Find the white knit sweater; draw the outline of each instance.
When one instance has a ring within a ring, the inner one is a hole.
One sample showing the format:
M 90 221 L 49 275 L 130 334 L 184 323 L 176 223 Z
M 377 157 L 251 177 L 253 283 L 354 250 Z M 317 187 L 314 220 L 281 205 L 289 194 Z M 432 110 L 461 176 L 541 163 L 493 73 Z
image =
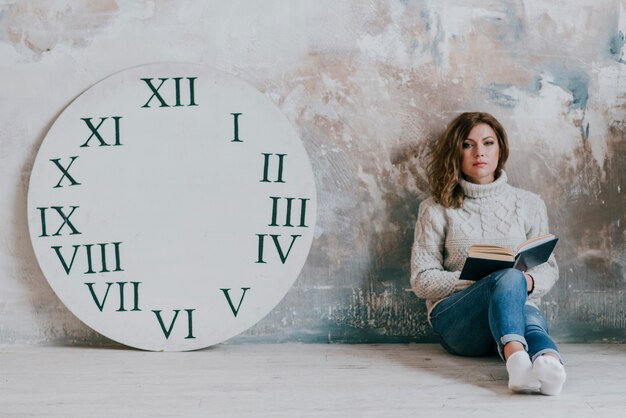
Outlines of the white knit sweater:
M 431 198 L 421 201 L 415 232 L 411 261 L 411 286 L 417 296 L 426 299 L 428 317 L 437 303 L 455 292 L 466 288 L 475 282 L 460 279 L 460 273 L 471 245 L 479 243 L 499 245 L 514 249 L 526 239 L 544 234 L 549 233 L 546 207 L 539 195 L 507 185 L 507 174 L 503 171 L 498 179 L 487 185 L 474 184 L 461 179 L 460 184 L 466 196 L 460 209 L 445 208 Z M 538 302 L 541 297 L 550 290 L 558 278 L 558 269 L 553 254 L 548 261 L 527 271 L 535 279 L 535 288 L 530 297 L 531 301 Z

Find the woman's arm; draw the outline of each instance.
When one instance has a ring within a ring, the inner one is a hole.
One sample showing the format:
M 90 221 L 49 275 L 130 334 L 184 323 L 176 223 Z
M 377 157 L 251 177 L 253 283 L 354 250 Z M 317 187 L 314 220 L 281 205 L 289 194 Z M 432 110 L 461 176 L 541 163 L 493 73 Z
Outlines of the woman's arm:
M 534 278 L 534 289 L 531 296 L 539 298 L 546 294 L 553 286 L 559 277 L 558 267 L 553 253 L 547 262 L 530 269 L 526 272 Z M 529 231 L 528 229 L 527 238 L 531 238 L 550 233 L 549 228 L 546 206 L 542 199 L 538 199 L 536 210 L 530 220 Z
M 445 219 L 443 208 L 435 203 L 432 199 L 426 199 L 420 206 L 415 229 L 414 243 L 412 248 L 411 261 L 411 287 L 418 297 L 431 300 L 437 300 L 448 296 L 460 288 L 466 287 L 472 283 L 465 280 L 459 280 L 460 271 L 452 272 L 446 271 L 443 266 L 443 256 L 445 244 Z

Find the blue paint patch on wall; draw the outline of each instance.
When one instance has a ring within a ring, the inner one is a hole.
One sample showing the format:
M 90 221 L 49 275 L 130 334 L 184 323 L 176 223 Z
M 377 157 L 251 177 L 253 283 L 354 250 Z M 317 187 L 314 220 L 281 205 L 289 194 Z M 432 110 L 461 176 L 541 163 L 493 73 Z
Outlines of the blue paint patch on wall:
M 589 131 L 590 125 L 588 122 L 587 124 L 583 126 L 585 127 L 581 126 L 581 135 L 584 140 L 587 140 L 589 137 Z
M 420 12 L 420 15 L 424 23 L 426 31 L 429 32 L 431 31 L 432 25 L 429 12 L 426 10 L 424 10 Z
M 504 14 L 506 15 L 505 24 L 501 33 L 498 37 L 500 40 L 505 41 L 509 40 L 512 34 L 513 42 L 519 42 L 521 39 L 521 35 L 523 32 L 523 28 L 522 21 L 515 9 L 516 5 L 515 2 L 506 2 L 506 0 L 503 4 L 504 10 Z
M 519 100 L 503 92 L 503 91 L 513 86 L 509 84 L 492 83 L 482 89 L 488 94 L 488 99 L 502 107 L 513 108 L 518 104 Z
M 586 111 L 587 104 L 589 96 L 589 83 L 590 77 L 587 73 L 579 72 L 573 72 L 568 69 L 560 69 L 554 72 L 556 73 L 554 80 L 551 84 L 556 85 L 571 93 L 572 95 L 572 102 L 569 107 L 571 112 L 578 109 Z M 589 132 L 590 128 L 589 123 L 584 123 L 580 125 L 580 132 L 582 140 L 587 140 L 589 137 Z
M 420 12 L 420 15 L 424 23 L 427 32 L 432 35 L 432 39 L 430 47 L 431 55 L 436 66 L 440 66 L 442 62 L 442 55 L 439 49 L 439 45 L 443 42 L 445 35 L 441 28 L 440 22 L 437 18 L 436 25 L 436 29 L 433 28 L 433 22 L 432 17 L 429 11 L 425 10 Z
M 580 109 L 586 109 L 589 93 L 589 82 L 590 78 L 588 74 L 584 73 L 576 73 L 568 72 L 568 70 L 556 71 L 555 79 L 551 83 L 571 92 L 573 99 L 570 108 L 571 110 Z
M 625 44 L 626 39 L 626 35 L 620 30 L 618 34 L 610 40 L 609 51 L 612 57 L 619 63 L 626 64 L 626 62 L 624 59 L 623 49 Z
M 532 92 L 536 95 L 540 95 L 539 94 L 541 90 L 542 82 L 542 77 L 538 75 L 536 76 L 535 76 L 532 84 L 530 88 Z

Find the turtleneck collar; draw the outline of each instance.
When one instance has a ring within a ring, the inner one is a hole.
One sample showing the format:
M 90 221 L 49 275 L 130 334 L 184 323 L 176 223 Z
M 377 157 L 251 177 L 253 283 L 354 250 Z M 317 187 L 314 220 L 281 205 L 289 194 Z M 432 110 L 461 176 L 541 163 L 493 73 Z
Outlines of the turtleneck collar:
M 483 198 L 499 194 L 503 191 L 507 184 L 507 175 L 503 170 L 499 177 L 491 183 L 487 184 L 477 184 L 469 182 L 462 178 L 458 180 L 465 194 L 469 198 Z

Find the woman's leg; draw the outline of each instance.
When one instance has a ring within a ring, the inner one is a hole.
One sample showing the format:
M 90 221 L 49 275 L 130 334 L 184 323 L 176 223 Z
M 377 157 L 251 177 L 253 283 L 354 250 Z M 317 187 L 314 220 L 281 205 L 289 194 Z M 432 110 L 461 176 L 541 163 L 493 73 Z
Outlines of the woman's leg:
M 494 283 L 489 310 L 489 321 L 492 332 L 498 344 L 498 350 L 505 361 L 509 379 L 508 385 L 511 390 L 518 392 L 537 391 L 540 387 L 540 383 L 533 374 L 532 363 L 528 354 L 528 343 L 525 337 L 526 320 L 524 312 L 527 296 L 527 283 L 523 273 L 515 269 L 505 269 L 492 274 Z
M 526 279 L 521 271 L 514 269 L 503 269 L 492 274 L 488 277 L 492 282 L 492 288 L 489 306 L 489 322 L 492 333 L 498 344 L 498 350 L 505 361 L 504 348 L 508 343 L 514 342 L 522 345 L 524 351 L 528 351 L 528 345 L 524 336 L 525 332 L 525 325 L 524 308 L 527 298 L 527 290 Z
M 480 281 L 463 290 L 455 293 L 437 304 L 431 313 L 430 320 L 434 331 L 440 338 L 441 345 L 452 354 L 464 356 L 482 356 L 496 353 L 496 346 L 489 326 L 488 315 L 489 299 L 490 295 L 488 282 Z
M 556 345 L 548 333 L 548 327 L 544 317 L 538 309 L 533 305 L 527 304 L 524 308 L 524 312 L 526 320 L 525 336 L 528 342 L 529 352 L 533 362 L 533 374 L 541 383 L 541 393 L 547 395 L 555 395 L 561 392 L 562 387 L 566 379 L 566 374 L 563 365 L 562 359 Z
M 562 359 L 556 345 L 550 336 L 546 320 L 537 307 L 531 304 L 526 304 L 524 307 L 525 327 L 525 334 L 524 334 L 528 344 L 528 352 L 533 362 L 538 356 L 549 353 L 555 355 L 562 363 Z
M 494 273 L 478 281 L 468 288 L 453 294 L 436 305 L 431 314 L 431 322 L 433 329 L 441 338 L 443 347 L 454 354 L 470 356 L 480 356 L 491 352 L 495 341 L 499 352 L 503 358 L 503 349 L 506 344 L 513 341 L 521 343 L 525 350 L 528 346 L 524 337 L 525 324 L 524 307 L 526 300 L 525 279 L 520 271 L 512 269 L 505 269 Z
M 525 322 L 524 313 L 524 305 L 526 301 L 526 282 L 522 272 L 512 269 L 506 269 L 494 273 L 480 280 L 465 290 L 455 293 L 438 304 L 430 315 L 433 329 L 441 338 L 442 345 L 453 354 L 472 356 L 484 355 L 492 352 L 495 344 L 503 359 L 504 346 L 511 343 L 521 344 L 524 350 L 506 363 L 509 374 L 509 387 L 515 391 L 539 390 L 539 383 L 532 375 L 532 365 L 526 351 L 528 346 L 524 337 Z

